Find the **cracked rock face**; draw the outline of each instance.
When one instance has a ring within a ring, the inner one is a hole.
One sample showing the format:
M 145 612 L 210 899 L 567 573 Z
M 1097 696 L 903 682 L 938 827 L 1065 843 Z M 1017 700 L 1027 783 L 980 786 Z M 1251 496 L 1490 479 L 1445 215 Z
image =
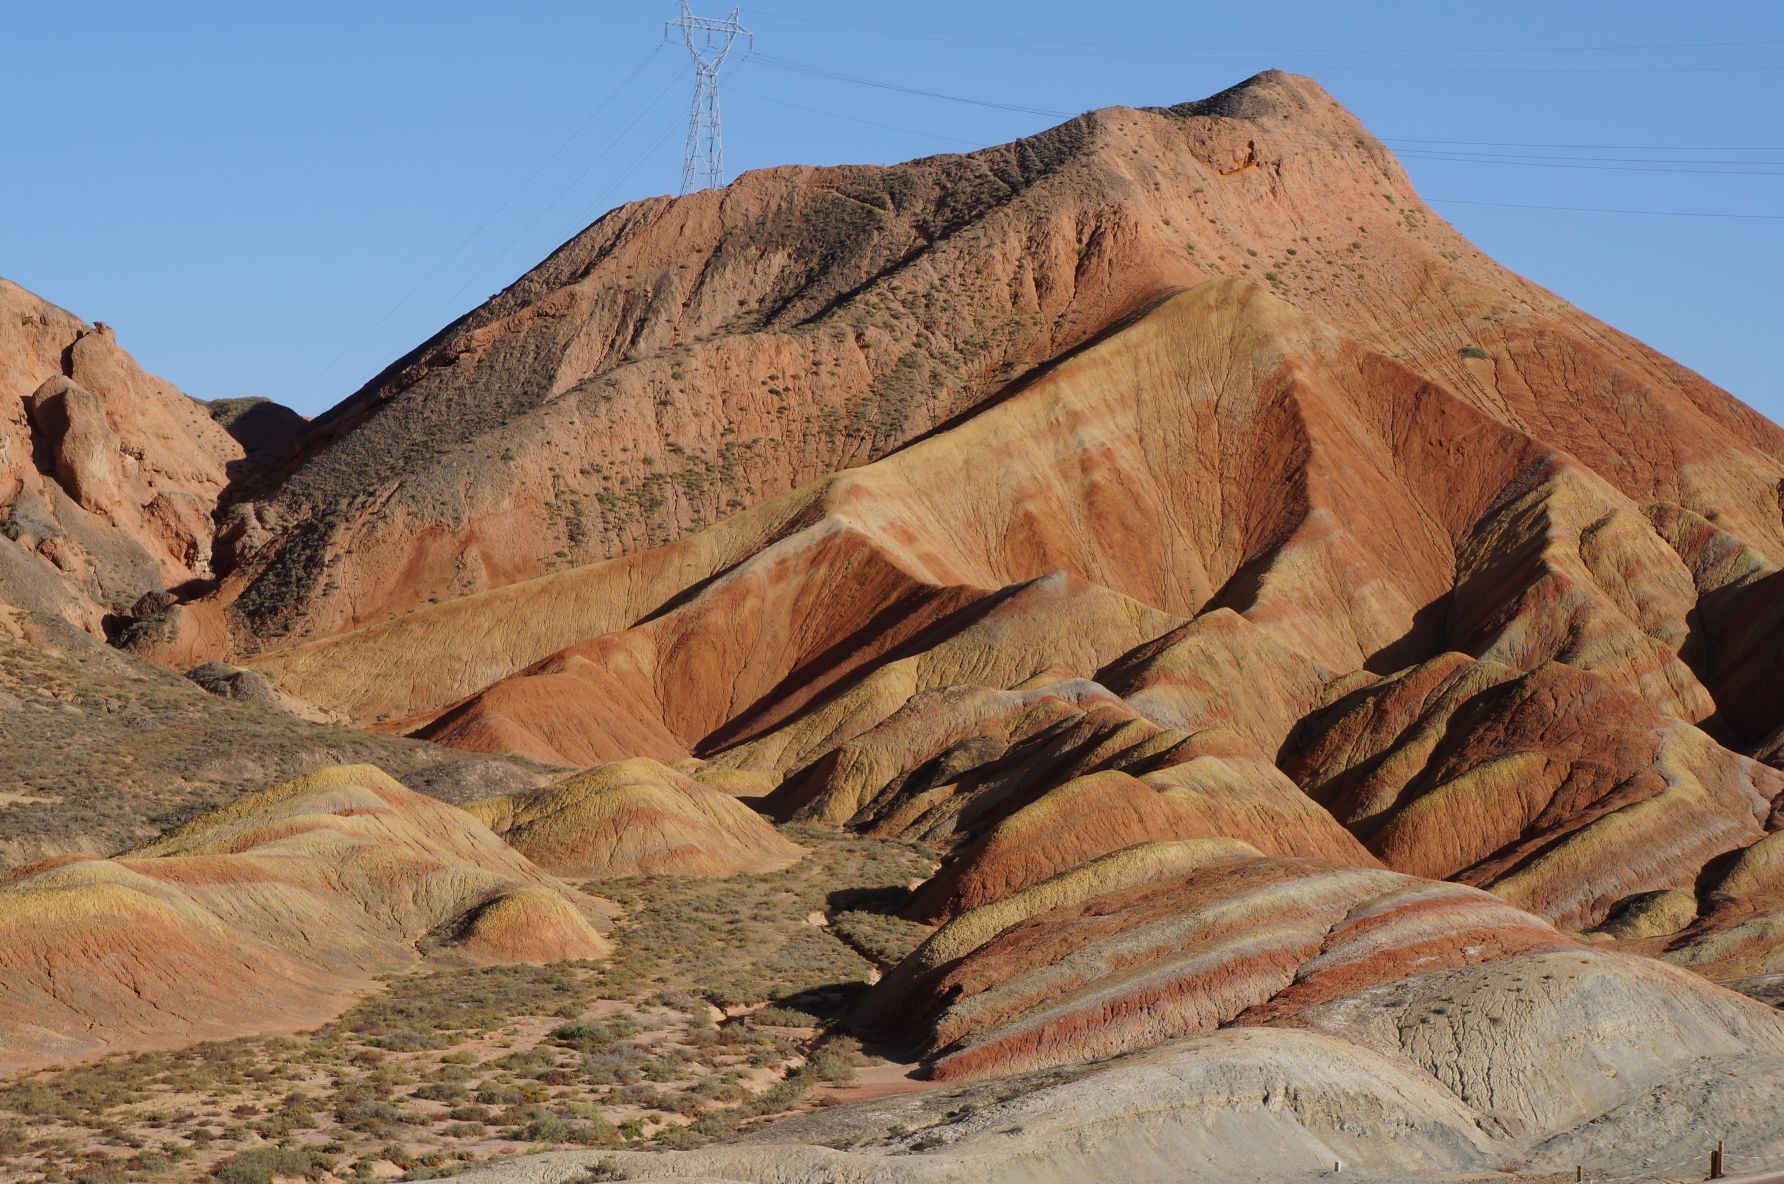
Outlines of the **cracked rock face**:
M 19 549 L 18 570 L 0 573 L 0 603 L 64 620 L 96 636 L 104 636 L 106 613 L 118 613 L 148 594 L 212 577 L 212 514 L 230 481 L 243 473 L 244 449 L 203 405 L 140 369 L 106 326 L 90 324 L 0 279 L 0 534 Z
M 59 375 L 46 380 L 28 399 L 31 423 L 49 447 L 57 480 L 81 508 L 103 514 L 115 512 L 123 506 L 121 442 L 107 421 L 103 404 L 98 397 Z

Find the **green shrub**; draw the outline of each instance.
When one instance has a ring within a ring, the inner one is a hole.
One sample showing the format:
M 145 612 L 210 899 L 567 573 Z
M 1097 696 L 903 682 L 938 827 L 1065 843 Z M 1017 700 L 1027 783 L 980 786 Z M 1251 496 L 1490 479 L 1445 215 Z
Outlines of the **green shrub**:
M 307 1180 L 318 1180 L 331 1171 L 335 1163 L 334 1158 L 309 1148 L 263 1147 L 236 1153 L 218 1163 L 212 1170 L 212 1177 L 224 1184 L 270 1184 L 275 1176 L 301 1177 Z
M 859 1042 L 849 1037 L 833 1037 L 818 1045 L 811 1053 L 804 1072 L 819 1081 L 834 1083 L 844 1083 L 853 1079 L 856 1069 L 863 1061 Z

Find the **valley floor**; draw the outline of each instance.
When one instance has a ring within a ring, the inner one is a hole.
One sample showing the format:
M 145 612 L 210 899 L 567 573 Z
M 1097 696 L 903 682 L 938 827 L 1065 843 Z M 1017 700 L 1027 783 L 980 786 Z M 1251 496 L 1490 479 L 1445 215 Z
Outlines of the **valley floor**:
M 24 1075 L 0 1084 L 0 1180 L 141 1184 L 213 1178 L 232 1184 L 287 1178 L 323 1180 L 430 1178 L 477 1163 L 558 1146 L 690 1148 L 774 1116 L 859 1097 L 901 1070 L 863 1055 L 852 1038 L 828 1035 L 829 1018 L 878 975 L 878 961 L 895 960 L 923 930 L 886 914 L 934 864 L 921 848 L 795 826 L 789 833 L 812 852 L 786 871 L 716 880 L 650 879 L 589 885 L 628 910 L 615 932 L 615 955 L 606 963 L 484 967 L 399 977 L 327 1026 L 313 1032 L 216 1042 Z

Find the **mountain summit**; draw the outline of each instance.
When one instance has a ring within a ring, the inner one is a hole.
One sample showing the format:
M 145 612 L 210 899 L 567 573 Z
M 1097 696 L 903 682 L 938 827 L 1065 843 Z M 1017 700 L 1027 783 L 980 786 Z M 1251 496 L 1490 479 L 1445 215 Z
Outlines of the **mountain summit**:
M 435 336 L 310 427 L 291 472 L 240 520 L 243 560 L 218 589 L 161 631 L 158 651 L 194 660 L 339 632 L 426 604 L 660 544 L 838 471 L 876 460 L 1002 396 L 1171 293 L 1218 277 L 1240 280 L 1345 333 L 1501 423 L 1576 456 L 1633 499 L 1666 498 L 1726 522 L 1754 541 L 1778 534 L 1775 497 L 1759 488 L 1784 442 L 1775 428 L 1691 374 L 1489 261 L 1422 204 L 1393 157 L 1313 81 L 1271 71 L 1205 101 L 1163 109 L 1105 108 L 1011 145 L 890 167 L 780 168 L 750 173 L 723 190 L 636 202 L 613 210 L 503 292 Z M 1724 474 L 1704 485 L 1702 459 Z

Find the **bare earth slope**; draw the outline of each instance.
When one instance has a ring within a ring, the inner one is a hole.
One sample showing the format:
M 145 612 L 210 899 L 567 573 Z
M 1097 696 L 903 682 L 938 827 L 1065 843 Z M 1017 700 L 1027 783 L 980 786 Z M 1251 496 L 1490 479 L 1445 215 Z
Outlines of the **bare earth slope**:
M 1493 264 L 1423 206 L 1391 155 L 1311 81 L 1271 72 L 1204 102 L 1157 110 L 1105 109 L 1013 145 L 886 168 L 772 169 L 684 200 L 653 199 L 617 208 L 485 306 L 462 318 L 314 425 L 295 471 L 267 501 L 254 559 L 169 632 L 186 648 L 256 647 L 273 631 L 300 637 L 332 633 L 426 603 L 657 543 L 848 466 L 883 456 L 1006 389 L 1172 291 L 1225 275 L 1268 288 L 1506 426 L 1535 436 L 1591 465 L 1624 497 L 1675 502 L 1777 552 L 1777 503 L 1765 481 L 1784 445 L 1777 430 L 1689 373 Z M 215 610 L 229 606 L 234 642 Z
M 545 876 L 764 875 L 801 855 L 731 791 L 776 820 L 922 842 L 940 861 L 919 885 L 888 885 L 877 981 L 848 1017 L 935 1082 L 1027 1081 L 855 1137 L 846 1117 L 710 1152 L 622 1163 L 629 1173 L 764 1180 L 1168 1178 L 1325 1171 L 1338 1159 L 1377 1175 L 1454 1176 L 1595 1162 L 1636 1171 L 1705 1123 L 1784 1156 L 1773 1115 L 1784 1083 L 1784 1019 L 1710 981 L 1784 972 L 1784 702 L 1781 698 L 1784 433 L 1706 382 L 1489 261 L 1425 208 L 1390 155 L 1311 81 L 1269 72 L 1199 104 L 1098 111 L 1018 144 L 890 168 L 772 169 L 720 191 L 622 206 L 310 427 L 291 464 L 227 513 L 231 570 L 133 628 L 129 645 L 172 666 L 236 660 L 273 691 L 394 737 L 590 769 L 538 790 L 485 794 L 465 812 L 409 801 L 429 853 L 397 881 L 315 873 L 381 918 L 408 959 L 433 936 L 481 933 L 482 905 L 513 893 L 552 915 L 490 920 L 492 948 L 539 932 L 586 943 Z M 237 851 L 228 811 L 164 850 L 19 873 L 0 895 L 54 875 L 144 876 L 189 933 L 212 879 L 169 876 L 189 859 L 252 886 L 282 822 Z M 519 1162 L 489 1178 L 568 1180 L 590 1160 Z M 380 858 L 350 839 L 330 839 L 328 869 Z M 356 808 L 312 815 L 330 836 L 364 827 Z
M 0 1064 L 7 1068 L 146 1047 L 167 1047 L 244 1032 L 299 1028 L 329 1018 L 380 975 L 408 968 L 434 950 L 473 961 L 544 962 L 600 957 L 608 947 L 583 910 L 597 903 L 556 883 L 457 809 L 409 791 L 370 765 L 321 770 L 203 816 L 158 841 L 112 860 L 59 859 L 19 870 L 0 880 Z
M 1679 528 L 1689 511 L 1631 502 L 1573 457 L 1493 419 L 1459 396 L 1245 283 L 1221 279 L 1174 296 L 985 411 L 874 463 L 834 476 L 655 552 L 504 589 L 260 658 L 263 668 L 302 696 L 448 744 L 564 762 L 699 756 L 779 781 L 770 810 L 964 846 L 922 905 L 940 917 L 1131 842 L 1228 834 L 1273 852 L 1372 862 L 1332 817 L 1395 869 L 1480 883 L 1560 923 L 1584 930 L 1642 893 L 1689 888 L 1711 863 L 1775 828 L 1784 775 L 1736 750 L 1749 741 L 1731 722 L 1768 708 L 1743 664 L 1764 660 L 1764 643 L 1735 653 L 1696 624 L 1720 602 Z M 583 612 L 548 615 L 564 599 L 611 612 L 691 554 L 741 556 L 636 624 L 595 635 L 439 710 L 426 701 L 552 627 L 582 628 Z M 1769 571 L 1756 547 L 1740 546 L 1750 570 Z M 492 617 L 469 638 L 456 624 Z M 1639 833 L 1643 858 L 1619 853 Z
M 956 247 L 999 258 L 990 230 L 1049 192 L 1052 211 L 1134 161 L 1132 136 L 1178 136 L 1206 157 L 1223 135 L 1281 145 L 1274 163 L 1122 194 L 1108 215 L 1163 231 L 1163 201 L 1224 202 L 1222 185 L 1264 185 L 1247 214 L 1212 204 L 1193 223 L 1227 235 L 1293 207 L 1298 228 L 1351 219 L 1342 246 L 1315 232 L 1256 256 L 1270 265 L 1174 291 L 1162 281 L 1100 318 L 1099 334 L 984 403 L 878 458 L 779 493 L 668 544 L 433 605 L 254 659 L 284 689 L 355 719 L 469 749 L 571 764 L 699 758 L 767 781 L 771 812 L 932 841 L 951 857 L 909 915 L 940 921 L 1137 842 L 1228 836 L 1266 851 L 1475 883 L 1566 928 L 1742 975 L 1778 969 L 1778 900 L 1768 876 L 1721 874 L 1778 825 L 1784 777 L 1766 764 L 1779 713 L 1766 676 L 1784 639 L 1769 600 L 1780 547 L 1778 433 L 1732 400 L 1452 243 L 1405 189 L 1346 191 L 1390 163 L 1307 82 L 1266 75 L 1203 108 L 1099 114 L 1073 134 L 1074 154 L 990 213 L 896 267 L 907 295 Z M 335 416 L 339 450 L 451 379 L 412 361 L 403 390 Z M 751 415 L 738 358 L 697 392 L 714 416 Z M 734 327 L 689 349 L 769 350 L 814 329 Z M 575 244 L 471 322 L 494 334 L 494 310 L 546 291 L 580 248 Z M 645 229 L 638 225 L 567 289 L 588 297 Z M 504 424 L 504 438 L 575 403 L 569 392 Z M 1222 248 L 1191 243 L 1162 257 L 1185 269 Z M 403 519 L 383 501 L 356 546 Z M 852 387 L 829 372 L 811 387 L 838 405 Z M 735 196 L 796 174 L 743 179 Z M 710 194 L 660 212 L 688 218 Z M 1292 283 L 1289 259 L 1322 275 Z
M 634 875 L 716 877 L 777 871 L 797 860 L 801 849 L 777 833 L 767 821 L 733 798 L 645 757 L 598 767 L 558 783 L 529 792 L 470 803 L 464 808 L 532 861 L 556 875 L 602 880 Z

